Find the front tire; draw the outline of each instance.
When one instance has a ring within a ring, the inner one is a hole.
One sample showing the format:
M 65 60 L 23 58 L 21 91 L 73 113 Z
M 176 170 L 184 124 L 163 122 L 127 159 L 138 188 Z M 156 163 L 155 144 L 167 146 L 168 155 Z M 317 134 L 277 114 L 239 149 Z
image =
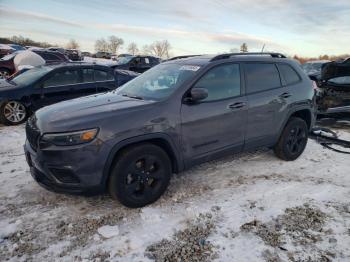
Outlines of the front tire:
M 276 156 L 283 160 L 292 161 L 298 158 L 303 152 L 307 144 L 308 136 L 308 128 L 306 123 L 303 119 L 296 117 L 291 117 L 284 129 L 281 135 L 277 144 L 275 145 L 274 150 Z
M 0 120 L 3 124 L 8 125 L 17 125 L 22 123 L 25 122 L 28 116 L 28 111 L 24 105 L 20 102 L 16 101 L 10 101 L 3 103 L 0 108 Z
M 0 79 L 7 79 L 11 74 L 9 70 L 5 68 L 0 68 Z
M 165 191 L 168 186 L 172 172 L 171 162 L 166 152 L 158 146 L 147 143 L 132 146 L 125 149 L 120 153 L 116 160 L 111 172 L 108 184 L 108 188 L 110 193 L 113 198 L 118 200 L 124 205 L 132 208 L 143 207 L 156 201 Z

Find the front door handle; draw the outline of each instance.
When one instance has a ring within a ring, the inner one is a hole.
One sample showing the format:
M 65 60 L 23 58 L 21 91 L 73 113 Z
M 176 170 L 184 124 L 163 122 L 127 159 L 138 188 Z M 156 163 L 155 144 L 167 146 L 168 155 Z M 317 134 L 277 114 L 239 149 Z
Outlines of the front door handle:
M 238 109 L 243 107 L 247 104 L 243 102 L 238 102 L 228 105 L 228 108 L 233 109 Z
M 292 95 L 290 93 L 286 92 L 282 94 L 278 97 L 283 98 L 288 98 Z

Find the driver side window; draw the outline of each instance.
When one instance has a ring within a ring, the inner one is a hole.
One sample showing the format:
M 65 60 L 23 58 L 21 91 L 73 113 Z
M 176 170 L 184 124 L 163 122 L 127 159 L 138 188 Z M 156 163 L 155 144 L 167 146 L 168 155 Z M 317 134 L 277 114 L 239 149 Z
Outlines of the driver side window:
M 240 75 L 240 69 L 239 64 L 223 64 L 225 65 L 220 65 L 211 69 L 195 84 L 194 88 L 203 88 L 207 89 L 208 93 L 208 97 L 201 101 L 205 102 L 214 101 L 234 97 L 241 95 L 241 91 L 240 82 L 241 84 Z
M 57 86 L 68 85 L 72 84 L 76 84 L 80 82 L 79 78 L 79 74 L 78 70 L 65 70 L 56 73 L 52 76 L 43 82 L 43 87 L 46 88 Z

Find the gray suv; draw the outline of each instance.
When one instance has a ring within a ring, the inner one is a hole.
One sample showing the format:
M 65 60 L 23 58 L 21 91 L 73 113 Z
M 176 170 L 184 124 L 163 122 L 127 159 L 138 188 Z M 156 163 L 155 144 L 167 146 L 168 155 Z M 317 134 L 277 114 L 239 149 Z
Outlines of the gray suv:
M 261 147 L 271 147 L 278 157 L 284 160 L 294 160 L 300 156 L 304 150 L 308 139 L 308 133 L 314 122 L 314 92 L 312 83 L 298 64 L 282 55 L 274 53 L 249 53 L 243 55 L 239 53 L 210 56 L 197 56 L 165 62 L 153 68 L 114 91 L 63 102 L 40 109 L 28 121 L 26 125 L 27 140 L 25 146 L 26 157 L 34 179 L 45 188 L 58 192 L 81 193 L 94 193 L 108 190 L 112 196 L 128 207 L 141 207 L 156 201 L 166 190 L 172 173 L 177 173 L 203 162 L 227 155 Z

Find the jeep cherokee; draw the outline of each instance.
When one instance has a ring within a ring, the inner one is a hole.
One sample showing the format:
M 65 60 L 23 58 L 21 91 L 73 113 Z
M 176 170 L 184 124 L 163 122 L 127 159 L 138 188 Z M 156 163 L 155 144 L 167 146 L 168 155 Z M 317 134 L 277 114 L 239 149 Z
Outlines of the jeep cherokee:
M 308 133 L 314 122 L 314 91 L 311 81 L 305 74 L 297 63 L 280 54 L 272 53 L 233 54 L 211 56 L 197 56 L 165 62 L 153 68 L 114 91 L 99 95 L 90 96 L 60 103 L 40 109 L 27 121 L 26 128 L 27 140 L 25 146 L 26 157 L 33 177 L 43 187 L 57 192 L 84 193 L 98 192 L 108 190 L 112 197 L 129 207 L 141 207 L 156 201 L 166 190 L 172 173 L 180 172 L 194 165 L 227 155 L 261 147 L 272 147 L 276 155 L 283 160 L 294 160 L 302 154 L 307 143 Z

